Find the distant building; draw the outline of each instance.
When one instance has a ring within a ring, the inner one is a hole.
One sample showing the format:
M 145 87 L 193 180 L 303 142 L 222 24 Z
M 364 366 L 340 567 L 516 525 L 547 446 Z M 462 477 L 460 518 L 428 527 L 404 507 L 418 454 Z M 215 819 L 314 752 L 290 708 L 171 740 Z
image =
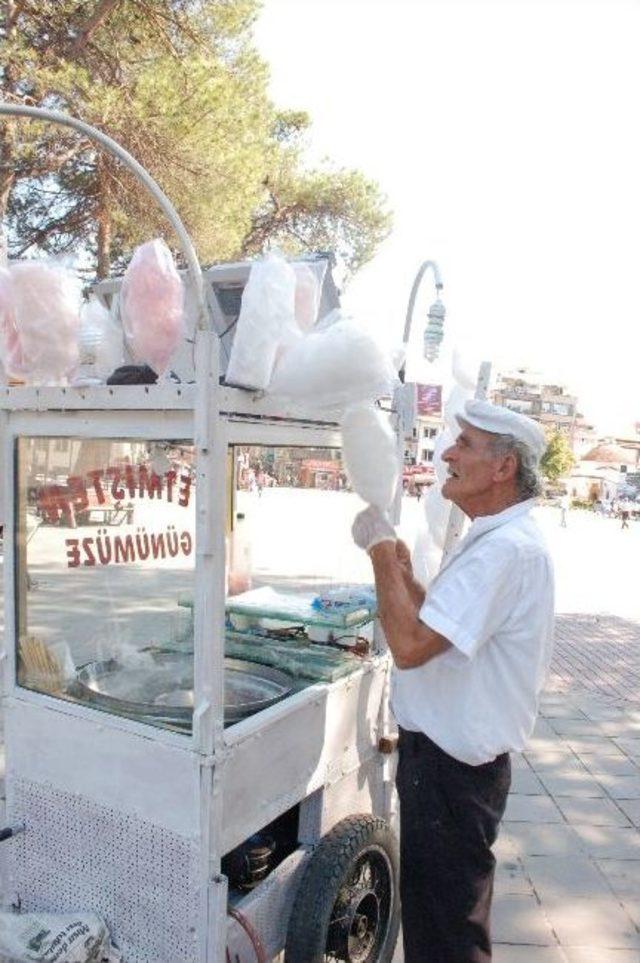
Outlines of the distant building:
M 423 466 L 431 466 L 433 462 L 436 439 L 443 427 L 442 390 L 442 385 L 435 385 L 415 384 L 415 408 L 411 431 L 405 438 L 404 462 L 406 466 L 412 467 Z
M 544 380 L 541 375 L 526 368 L 499 374 L 492 393 L 494 403 L 529 416 L 551 430 L 559 432 L 566 436 L 575 455 L 579 457 L 595 444 L 597 438 L 594 426 L 588 423 L 578 411 L 578 398 L 568 392 L 566 386 Z

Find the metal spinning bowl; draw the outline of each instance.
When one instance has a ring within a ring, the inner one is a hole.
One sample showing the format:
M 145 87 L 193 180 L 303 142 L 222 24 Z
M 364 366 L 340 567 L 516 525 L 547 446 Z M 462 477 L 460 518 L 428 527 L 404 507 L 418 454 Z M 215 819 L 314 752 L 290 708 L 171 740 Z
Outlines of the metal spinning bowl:
M 193 654 L 160 651 L 141 653 L 133 664 L 124 664 L 115 659 L 92 663 L 83 667 L 77 674 L 72 694 L 79 700 L 117 714 L 124 714 L 141 720 L 182 727 L 190 727 L 193 710 Z M 256 663 L 225 657 L 225 696 L 224 717 L 225 725 L 237 722 L 281 700 L 292 690 L 292 678 L 284 672 Z

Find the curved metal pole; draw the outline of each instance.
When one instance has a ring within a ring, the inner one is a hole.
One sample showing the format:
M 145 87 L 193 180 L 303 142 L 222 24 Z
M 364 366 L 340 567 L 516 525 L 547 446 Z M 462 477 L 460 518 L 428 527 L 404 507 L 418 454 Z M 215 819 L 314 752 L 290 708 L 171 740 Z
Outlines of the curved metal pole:
M 438 293 L 442 290 L 443 286 L 438 266 L 436 262 L 431 260 L 426 260 L 421 266 L 415 278 L 410 295 L 406 317 L 403 338 L 403 343 L 408 345 L 414 307 L 417 294 L 420 284 L 425 273 L 429 267 L 433 270 L 435 285 Z
M 206 329 L 207 307 L 205 298 L 203 276 L 193 244 L 174 207 L 156 182 L 140 164 L 123 148 L 117 142 L 89 124 L 61 112 L 40 108 L 4 103 L 0 103 L 0 115 L 30 118 L 34 120 L 48 121 L 74 129 L 97 142 L 126 166 L 148 190 L 155 199 L 171 224 L 177 236 L 183 254 L 186 260 L 196 294 L 198 307 L 197 329 Z

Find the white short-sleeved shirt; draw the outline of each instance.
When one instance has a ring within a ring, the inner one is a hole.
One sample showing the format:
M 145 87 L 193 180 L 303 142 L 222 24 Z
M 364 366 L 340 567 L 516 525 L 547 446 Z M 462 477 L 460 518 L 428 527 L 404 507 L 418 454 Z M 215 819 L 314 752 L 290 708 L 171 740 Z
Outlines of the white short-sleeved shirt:
M 452 757 L 475 766 L 492 760 L 502 752 L 522 749 L 531 733 L 537 715 L 539 696 L 549 668 L 553 638 L 554 579 L 552 563 L 541 533 L 530 512 L 535 502 L 527 499 L 498 514 L 476 518 L 464 538 L 432 582 L 419 614 L 420 620 L 451 642 L 453 647 L 418 668 L 393 670 L 391 696 L 392 708 L 398 724 L 407 730 L 422 731 Z

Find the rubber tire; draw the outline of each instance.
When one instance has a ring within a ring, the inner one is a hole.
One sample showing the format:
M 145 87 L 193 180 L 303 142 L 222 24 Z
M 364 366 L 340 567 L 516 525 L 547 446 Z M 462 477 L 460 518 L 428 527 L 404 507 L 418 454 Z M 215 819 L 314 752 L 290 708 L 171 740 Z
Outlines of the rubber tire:
M 285 963 L 324 963 L 329 924 L 337 896 L 355 862 L 372 845 L 379 847 L 387 854 L 392 870 L 392 890 L 387 937 L 374 963 L 391 963 L 397 939 L 400 921 L 399 880 L 399 859 L 397 839 L 384 819 L 365 814 L 347 817 L 336 825 L 320 840 L 307 864 L 294 901 L 289 923 L 285 948 Z

